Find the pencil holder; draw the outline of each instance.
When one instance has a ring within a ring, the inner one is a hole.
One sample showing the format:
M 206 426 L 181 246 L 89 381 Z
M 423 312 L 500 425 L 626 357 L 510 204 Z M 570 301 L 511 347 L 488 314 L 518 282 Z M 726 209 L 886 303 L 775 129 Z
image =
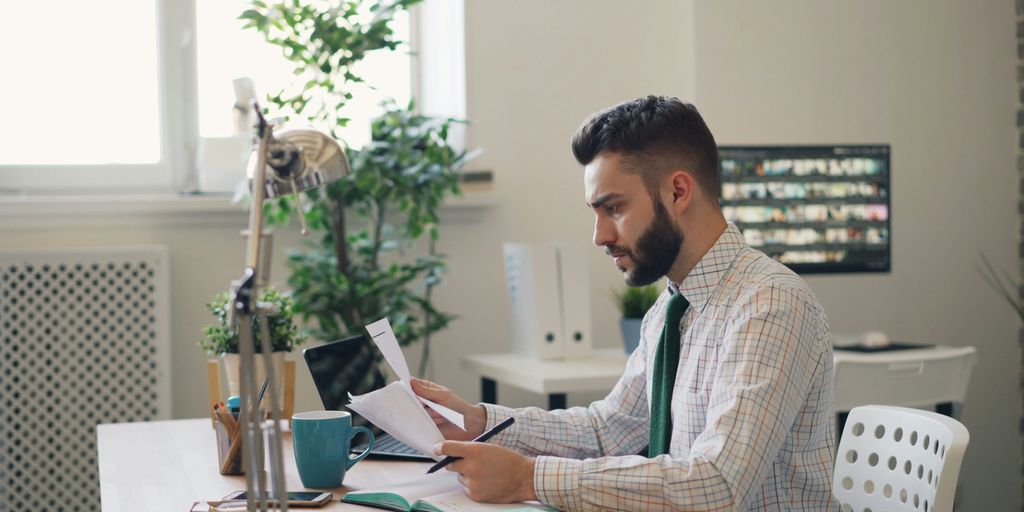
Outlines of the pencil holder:
M 238 422 L 231 414 L 224 412 L 214 413 L 214 428 L 216 436 L 219 470 L 222 475 L 239 475 L 243 474 L 240 430 Z

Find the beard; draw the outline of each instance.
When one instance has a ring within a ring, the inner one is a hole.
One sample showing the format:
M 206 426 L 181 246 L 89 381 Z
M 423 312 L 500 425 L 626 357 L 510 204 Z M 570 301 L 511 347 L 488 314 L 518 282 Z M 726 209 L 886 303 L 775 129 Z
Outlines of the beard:
M 606 254 L 621 253 L 629 257 L 634 263 L 634 267 L 631 271 L 623 267 L 618 267 L 620 271 L 624 272 L 624 278 L 627 285 L 635 287 L 648 285 L 666 275 L 677 258 L 685 236 L 672 222 L 664 205 L 655 200 L 654 211 L 655 215 L 653 220 L 637 240 L 634 250 L 616 246 L 606 248 Z

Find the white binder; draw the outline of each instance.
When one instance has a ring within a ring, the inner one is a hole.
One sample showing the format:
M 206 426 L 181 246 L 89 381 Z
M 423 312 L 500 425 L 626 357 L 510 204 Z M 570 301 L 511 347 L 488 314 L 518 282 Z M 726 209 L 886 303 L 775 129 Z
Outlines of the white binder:
M 510 300 L 512 320 L 512 345 L 515 352 L 541 359 L 579 358 L 590 355 L 592 347 L 590 321 L 588 260 L 583 244 L 535 243 L 531 244 L 505 243 L 504 248 L 506 279 Z
M 592 246 L 585 242 L 559 242 L 556 247 L 560 273 L 560 303 L 562 308 L 563 344 L 563 355 L 567 360 L 591 356 L 593 346 L 592 340 L 590 291 L 589 256 L 588 250 L 594 250 Z

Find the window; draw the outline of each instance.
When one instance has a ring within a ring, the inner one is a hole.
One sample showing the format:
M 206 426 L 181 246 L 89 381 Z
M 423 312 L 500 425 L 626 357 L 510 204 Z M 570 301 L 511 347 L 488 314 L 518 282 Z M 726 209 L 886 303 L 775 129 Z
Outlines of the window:
M 257 95 L 264 107 L 268 106 L 263 98 L 269 93 L 275 93 L 289 86 L 296 78 L 292 72 L 294 66 L 281 55 L 281 49 L 265 42 L 261 34 L 254 30 L 241 30 L 242 22 L 236 18 L 249 6 L 248 0 L 220 0 L 196 3 L 197 31 L 199 130 L 202 137 L 222 137 L 232 135 L 232 107 L 235 102 L 232 80 L 246 76 L 253 80 Z M 347 114 L 352 120 L 343 132 L 343 138 L 348 146 L 360 148 L 370 139 L 370 120 L 382 112 L 379 103 L 386 98 L 393 98 L 401 105 L 407 104 L 411 95 L 411 60 L 407 46 L 393 52 L 376 52 L 367 56 L 354 72 L 378 88 L 362 87 L 353 91 L 355 97 L 346 106 Z M 396 38 L 409 41 L 409 15 L 402 10 L 392 23 Z
M 23 2 L 4 7 L 4 30 L 0 30 L 1 64 L 20 78 L 0 81 L 0 110 L 4 115 L 0 130 L 4 151 L 0 152 L 0 193 L 50 191 L 170 190 L 190 189 L 199 137 L 220 137 L 232 135 L 233 78 L 252 77 L 259 99 L 286 86 L 294 77 L 291 64 L 255 30 L 243 30 L 237 16 L 248 6 L 247 0 L 102 0 L 91 2 L 56 0 L 42 4 Z M 404 105 L 411 96 L 411 58 L 407 47 L 394 52 L 379 52 L 366 58 L 358 72 L 379 90 L 355 90 L 356 97 L 346 108 L 351 121 L 343 138 L 349 146 L 360 147 L 369 140 L 369 120 L 380 113 L 379 101 L 389 96 Z M 409 41 L 409 14 L 402 12 L 392 25 L 397 36 Z
M 12 73 L 0 83 L 0 111 L 5 116 L 0 125 L 0 136 L 4 149 L 0 154 L 0 188 L 17 188 L 28 183 L 66 183 L 67 178 L 87 185 L 90 173 L 97 167 L 120 167 L 152 177 L 166 172 L 158 65 L 157 1 L 107 0 L 98 3 L 73 0 L 55 0 L 44 4 L 17 2 L 4 7 L 5 26 L 0 32 L 3 68 Z M 152 180 L 126 178 L 135 186 Z

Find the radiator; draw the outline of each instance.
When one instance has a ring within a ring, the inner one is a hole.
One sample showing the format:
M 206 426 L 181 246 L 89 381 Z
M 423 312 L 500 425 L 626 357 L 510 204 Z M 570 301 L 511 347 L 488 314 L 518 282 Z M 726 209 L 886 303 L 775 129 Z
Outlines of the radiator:
M 168 253 L 164 246 L 55 250 L 31 252 L 0 252 L 0 511 L 55 510 L 95 511 L 100 509 L 96 437 L 96 424 L 104 423 L 170 419 L 169 296 Z

